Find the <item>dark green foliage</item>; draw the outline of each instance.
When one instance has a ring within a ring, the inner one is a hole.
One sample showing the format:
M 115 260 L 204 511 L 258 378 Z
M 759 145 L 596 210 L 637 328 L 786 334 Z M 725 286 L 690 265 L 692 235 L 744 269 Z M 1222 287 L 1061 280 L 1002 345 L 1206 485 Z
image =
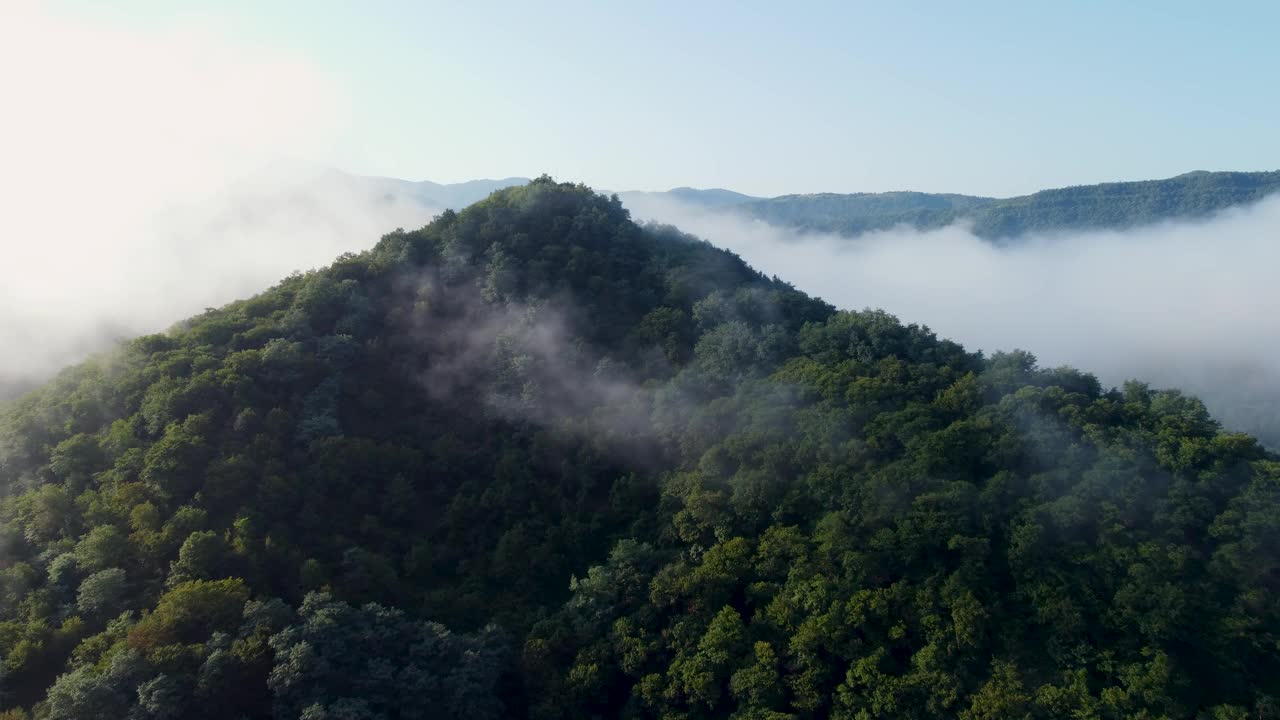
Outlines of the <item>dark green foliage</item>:
M 119 568 L 109 568 L 94 573 L 86 578 L 79 586 L 76 601 L 76 608 L 88 618 L 111 617 L 114 611 L 118 611 L 126 593 L 127 583 L 125 572 Z
M 408 719 L 451 718 L 477 720 L 499 720 L 505 706 L 498 696 L 498 682 L 509 651 L 497 628 L 487 628 L 475 636 L 455 635 L 439 624 L 411 620 L 402 612 L 372 604 L 358 609 L 315 593 L 303 601 L 299 623 L 270 638 L 277 660 L 268 682 L 275 695 L 274 716 L 371 720 L 388 717 Z
M 0 704 L 45 718 L 409 718 L 413 717 L 928 718 L 1274 718 L 1280 690 L 1279 462 L 1246 436 L 1224 433 L 1195 399 L 1135 383 L 1114 390 L 1073 369 L 1042 369 L 1023 351 L 984 358 L 879 311 L 839 312 L 672 228 L 634 226 L 616 200 L 541 178 L 335 263 L 68 371 L 0 414 Z
M 1168 220 L 1204 217 L 1219 210 L 1256 201 L 1280 190 L 1280 172 L 1200 172 L 1159 180 L 1091 185 L 1046 190 L 1025 196 L 1003 199 L 907 192 L 882 193 L 791 195 L 742 204 L 734 209 L 767 222 L 812 230 L 853 234 L 905 225 L 921 229 L 939 228 L 960 220 L 968 221 L 977 237 L 993 240 L 1011 239 L 1028 233 L 1073 230 L 1121 229 Z

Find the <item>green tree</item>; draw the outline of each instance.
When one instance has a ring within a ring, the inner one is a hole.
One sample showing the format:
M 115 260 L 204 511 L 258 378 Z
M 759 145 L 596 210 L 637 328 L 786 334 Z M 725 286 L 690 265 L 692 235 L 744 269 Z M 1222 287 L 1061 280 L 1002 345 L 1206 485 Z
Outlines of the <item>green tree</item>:
M 105 618 L 120 610 L 126 597 L 127 581 L 125 572 L 119 568 L 107 568 L 94 573 L 85 578 L 79 587 L 76 602 L 77 608 L 88 616 L 100 618 Z

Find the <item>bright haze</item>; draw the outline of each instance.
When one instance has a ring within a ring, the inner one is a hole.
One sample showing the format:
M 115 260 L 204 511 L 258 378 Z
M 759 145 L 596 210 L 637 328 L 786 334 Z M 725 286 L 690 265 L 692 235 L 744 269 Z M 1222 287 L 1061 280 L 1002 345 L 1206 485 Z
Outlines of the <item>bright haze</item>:
M 9 0 L 0 10 L 0 383 L 39 379 L 120 337 L 159 330 L 193 313 L 261 290 L 287 274 L 369 246 L 390 229 L 422 225 L 440 208 L 429 201 L 406 202 L 334 171 L 451 183 L 542 174 L 616 190 L 721 187 L 763 197 L 788 193 L 914 190 L 1004 197 L 1064 185 L 1170 176 L 1191 170 L 1280 168 L 1280 95 L 1263 91 L 1280 72 L 1280 54 L 1265 51 L 1280 17 L 1276 4 L 1243 2 L 1230 14 L 1196 2 L 1139 6 L 994 3 L 917 6 L 887 3 L 488 3 L 118 2 Z M 1028 348 L 1048 363 L 1075 363 L 1113 384 L 1133 375 L 1204 391 L 1275 384 L 1280 317 L 1271 283 L 1280 208 L 1274 200 L 1207 220 L 1127 231 L 1034 238 L 1000 249 L 955 226 L 931 232 L 888 231 L 853 240 L 788 231 L 659 200 L 635 213 L 668 221 L 739 252 L 759 268 L 844 307 L 878 306 L 979 349 Z
M 351 190 L 340 175 L 320 172 L 312 158 L 322 156 L 344 124 L 348 101 L 332 80 L 289 53 L 240 43 L 191 23 L 150 27 L 77 15 L 37 5 L 6 6 L 0 16 L 0 86 L 5 97 L 0 144 L 0 244 L 0 381 L 42 376 L 115 338 L 161 329 L 191 313 L 264 289 L 292 270 L 319 267 L 343 251 L 363 249 L 397 225 L 418 226 L 432 217 L 429 208 L 390 203 Z

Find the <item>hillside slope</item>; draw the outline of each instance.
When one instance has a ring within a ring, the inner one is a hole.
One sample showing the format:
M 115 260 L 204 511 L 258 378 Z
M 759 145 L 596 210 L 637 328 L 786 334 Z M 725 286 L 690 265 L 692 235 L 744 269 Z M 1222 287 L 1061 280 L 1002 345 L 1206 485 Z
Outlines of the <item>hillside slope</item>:
M 542 177 L 412 231 L 389 234 L 377 246 L 69 370 L 0 414 L 0 704 L 49 718 L 728 717 L 1273 717 L 1280 690 L 1280 568 L 1272 551 L 1280 530 L 1280 464 L 1248 437 L 1223 433 L 1195 399 L 1134 384 L 1111 391 L 1074 369 L 1043 370 L 1024 352 L 984 358 L 880 312 L 839 312 L 672 228 L 638 227 L 616 201 Z

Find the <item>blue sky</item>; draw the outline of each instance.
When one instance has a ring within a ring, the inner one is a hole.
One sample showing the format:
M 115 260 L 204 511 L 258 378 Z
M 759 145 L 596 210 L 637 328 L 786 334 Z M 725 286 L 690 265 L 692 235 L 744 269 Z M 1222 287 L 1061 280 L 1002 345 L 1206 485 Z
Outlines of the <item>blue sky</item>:
M 1052 186 L 1168 176 L 1195 169 L 1280 169 L 1279 47 L 1280 3 L 1134 2 L 659 2 L 473 2 L 222 0 L 217 2 L 53 0 L 49 8 L 62 15 L 144 30 L 195 21 L 234 44 L 284 53 L 330 79 L 343 95 L 343 123 L 314 159 L 360 173 L 445 181 L 542 173 L 612 189 L 665 189 L 677 185 L 718 186 L 766 196 L 790 192 L 920 190 L 1009 196 Z

